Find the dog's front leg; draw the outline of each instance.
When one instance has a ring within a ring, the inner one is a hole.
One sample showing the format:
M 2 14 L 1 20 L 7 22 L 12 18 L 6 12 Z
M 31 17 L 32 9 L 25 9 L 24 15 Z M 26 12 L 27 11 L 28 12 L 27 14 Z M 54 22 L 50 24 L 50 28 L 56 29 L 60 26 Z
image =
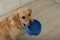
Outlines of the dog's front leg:
M 19 31 L 15 28 L 13 28 L 10 33 L 11 37 L 12 40 L 17 40 L 18 32 Z
M 19 34 L 14 33 L 11 35 L 11 39 L 13 40 L 17 40 L 17 35 Z

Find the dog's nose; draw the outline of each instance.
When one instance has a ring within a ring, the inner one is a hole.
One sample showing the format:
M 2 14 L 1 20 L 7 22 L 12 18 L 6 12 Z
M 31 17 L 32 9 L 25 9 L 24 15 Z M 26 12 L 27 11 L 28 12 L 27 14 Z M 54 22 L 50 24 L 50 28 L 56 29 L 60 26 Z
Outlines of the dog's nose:
M 29 20 L 29 25 L 32 25 L 33 21 L 32 23 L 32 20 Z

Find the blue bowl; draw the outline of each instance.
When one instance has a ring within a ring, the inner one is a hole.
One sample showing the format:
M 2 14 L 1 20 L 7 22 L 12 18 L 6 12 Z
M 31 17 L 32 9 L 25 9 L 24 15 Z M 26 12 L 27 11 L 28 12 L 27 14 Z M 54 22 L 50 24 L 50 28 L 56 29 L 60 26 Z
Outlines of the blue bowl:
M 25 29 L 26 33 L 28 33 L 30 35 L 35 35 L 35 36 L 39 34 L 41 31 L 41 24 L 38 20 L 34 19 L 33 18 L 33 22 L 32 25 L 25 25 Z

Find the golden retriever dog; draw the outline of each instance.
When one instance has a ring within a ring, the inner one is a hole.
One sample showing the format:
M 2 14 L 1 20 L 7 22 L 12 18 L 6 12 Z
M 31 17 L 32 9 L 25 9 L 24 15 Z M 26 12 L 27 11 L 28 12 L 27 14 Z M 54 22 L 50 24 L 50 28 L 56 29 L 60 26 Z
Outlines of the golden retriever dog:
M 24 26 L 27 25 L 31 25 L 32 23 L 31 15 L 32 11 L 30 8 L 26 7 L 20 9 L 19 10 L 14 12 L 13 14 L 6 18 L 2 21 L 0 23 L 0 40 L 2 40 L 3 39 L 6 40 L 4 38 L 8 38 L 7 39 L 11 38 L 12 40 L 16 40 L 16 37 L 19 33 L 21 35 L 25 33 Z M 2 39 L 1 39 L 1 38 L 2 38 Z

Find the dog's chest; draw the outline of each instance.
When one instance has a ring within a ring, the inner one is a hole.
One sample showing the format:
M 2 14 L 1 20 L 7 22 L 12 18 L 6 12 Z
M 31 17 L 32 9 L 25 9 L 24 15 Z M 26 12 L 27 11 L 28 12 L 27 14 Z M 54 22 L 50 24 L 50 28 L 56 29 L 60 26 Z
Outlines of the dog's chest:
M 14 35 L 13 36 L 20 34 L 25 34 L 25 32 L 26 31 L 15 28 L 12 28 L 11 32 L 10 30 L 10 35 Z

